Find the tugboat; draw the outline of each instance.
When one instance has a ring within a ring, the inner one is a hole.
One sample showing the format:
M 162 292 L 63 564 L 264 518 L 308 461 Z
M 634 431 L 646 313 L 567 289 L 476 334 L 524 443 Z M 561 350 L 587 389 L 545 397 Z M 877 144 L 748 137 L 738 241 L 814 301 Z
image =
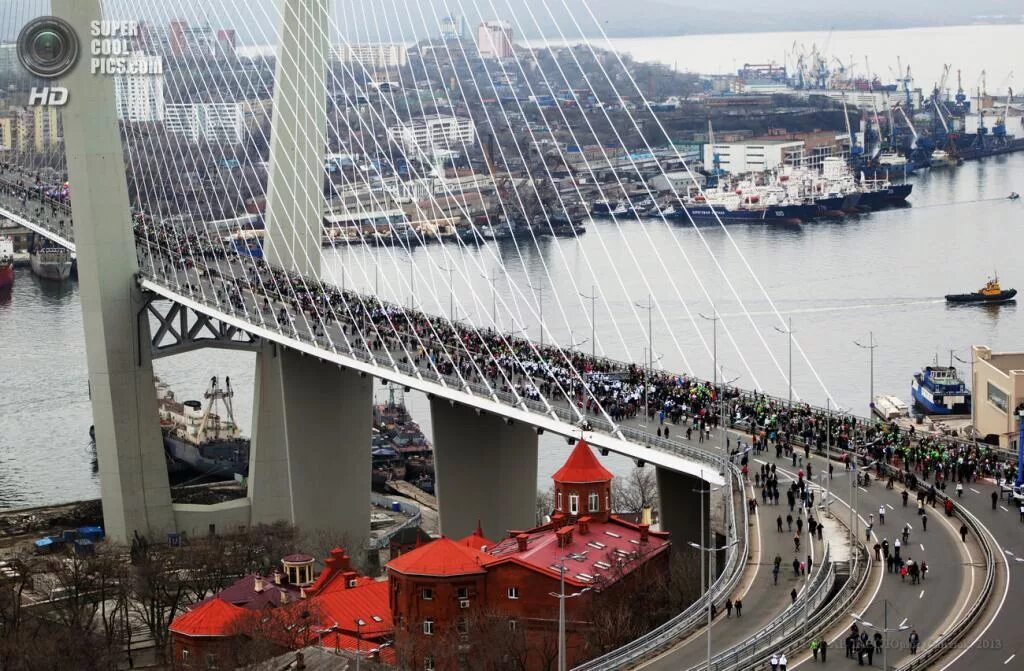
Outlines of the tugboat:
M 954 415 L 965 415 L 971 413 L 971 392 L 959 376 L 955 367 L 933 365 L 914 375 L 911 391 L 915 402 L 929 414 Z
M 248 476 L 250 440 L 241 436 L 241 431 L 234 419 L 232 404 L 233 393 L 229 378 L 224 379 L 224 389 L 219 385 L 217 377 L 212 377 L 210 388 L 203 394 L 207 402 L 205 410 L 199 401 L 189 400 L 182 403 L 175 400 L 174 394 L 166 384 L 156 380 L 159 415 L 165 450 L 169 458 L 199 473 L 231 480 L 236 474 Z M 221 415 L 221 404 L 225 409 Z
M 949 294 L 945 296 L 946 302 L 959 304 L 968 303 L 1000 303 L 1014 301 L 1017 292 L 1016 289 L 1001 289 L 997 276 L 989 280 L 983 288 L 976 292 L 967 294 Z

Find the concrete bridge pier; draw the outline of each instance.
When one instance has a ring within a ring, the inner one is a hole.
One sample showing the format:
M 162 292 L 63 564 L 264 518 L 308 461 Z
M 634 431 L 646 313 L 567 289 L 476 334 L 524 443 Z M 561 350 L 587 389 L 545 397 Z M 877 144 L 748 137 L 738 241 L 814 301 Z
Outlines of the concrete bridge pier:
M 369 535 L 371 413 L 372 409 L 372 378 L 267 342 L 257 355 L 252 440 L 248 494 L 253 525 L 283 520 L 293 523 L 304 532 L 323 533 L 333 542 L 357 548 Z
M 62 111 L 69 179 L 74 197 L 74 227 L 91 399 L 96 436 L 106 536 L 120 542 L 130 541 L 134 534 L 159 538 L 175 528 L 153 382 L 148 319 L 141 314 L 145 304 L 136 282 L 138 266 L 131 219 L 121 140 L 114 101 L 113 77 L 91 74 L 84 56 L 62 82 L 69 89 L 69 101 Z M 90 21 L 101 18 L 100 0 L 53 0 L 52 12 L 68 21 L 83 41 L 90 33 Z
M 660 504 L 660 525 L 663 531 L 671 532 L 674 547 L 686 547 L 688 542 L 694 542 L 706 547 L 710 545 L 712 537 L 711 516 L 710 508 L 714 500 L 714 495 L 700 492 L 709 490 L 709 484 L 698 477 L 658 467 L 656 473 Z M 702 509 L 704 536 L 701 538 L 701 513 Z
M 441 532 L 451 538 L 460 538 L 473 532 L 479 521 L 486 536 L 494 541 L 503 538 L 511 529 L 525 529 L 535 526 L 537 478 L 538 436 L 534 427 L 517 422 L 510 424 L 500 417 L 479 413 L 471 407 L 452 404 L 444 399 L 432 398 L 430 402 L 434 439 L 436 489 Z

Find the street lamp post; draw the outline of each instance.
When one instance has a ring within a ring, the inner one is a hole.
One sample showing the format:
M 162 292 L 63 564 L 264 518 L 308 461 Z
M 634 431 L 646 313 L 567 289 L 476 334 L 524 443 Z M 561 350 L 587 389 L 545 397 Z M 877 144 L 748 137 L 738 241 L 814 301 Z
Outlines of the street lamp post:
M 869 373 L 870 385 L 870 391 L 869 410 L 873 408 L 874 402 L 874 351 L 877 347 L 873 340 L 873 332 L 869 332 L 869 345 L 864 345 L 854 340 L 854 344 L 863 349 L 869 350 L 869 362 L 870 369 Z
M 707 489 L 693 489 L 692 491 L 700 495 L 700 544 L 703 545 L 707 542 L 705 527 L 704 502 L 704 495 L 708 494 L 710 504 L 710 495 L 722 487 L 709 488 Z M 701 595 L 704 595 L 709 587 L 709 583 L 705 583 L 705 575 L 704 553 L 700 552 L 701 562 Z M 704 482 L 703 475 L 703 468 L 700 472 L 701 482 Z
M 364 623 L 364 621 L 360 619 L 356 619 L 355 623 L 357 631 L 357 635 L 356 666 L 355 664 L 356 671 L 360 671 L 361 665 L 361 627 Z
M 792 389 L 792 345 L 794 332 L 792 328 L 792 319 L 790 316 L 787 329 L 781 329 L 777 327 L 774 327 L 776 331 L 783 334 L 787 334 L 789 343 L 788 350 L 788 377 L 789 407 L 792 408 L 792 402 L 793 398 Z
M 589 299 L 591 302 L 591 320 L 592 334 L 590 339 L 592 347 L 592 360 L 596 355 L 596 300 L 597 296 L 596 287 L 592 284 L 592 290 L 590 295 L 579 293 L 581 297 Z
M 707 316 L 702 313 L 698 313 L 700 317 L 713 323 L 713 389 L 717 384 L 717 375 L 718 371 L 717 358 L 717 322 L 720 318 L 717 314 L 717 310 L 713 309 L 713 316 Z
M 726 421 L 725 390 L 726 386 L 734 383 L 739 380 L 742 376 L 738 376 L 727 381 L 725 380 L 724 367 L 721 371 L 721 380 L 722 378 L 721 392 L 719 395 L 719 415 L 721 438 L 721 448 L 726 457 L 729 456 L 726 447 L 726 438 L 727 432 Z
M 565 603 L 566 599 L 576 598 L 593 589 L 588 587 L 571 594 L 565 594 L 565 564 L 566 556 L 562 556 L 559 561 L 560 571 L 560 589 L 558 593 L 552 592 L 548 595 L 559 599 L 558 645 L 558 671 L 567 671 L 566 648 L 566 622 Z
M 712 649 L 711 637 L 712 619 L 712 607 L 713 603 L 709 593 L 707 599 L 707 648 L 706 652 L 707 658 L 706 662 L 708 671 L 711 669 Z M 707 547 L 697 543 L 689 542 L 690 546 L 702 552 L 718 552 L 726 550 L 738 544 L 738 541 L 734 541 L 720 548 L 712 547 Z M 712 583 L 711 567 L 714 566 L 709 554 L 708 567 L 708 586 Z
M 646 304 L 634 302 L 634 305 L 648 311 L 648 340 L 647 357 L 645 357 L 645 364 L 647 367 L 647 371 L 644 376 L 645 392 L 645 413 L 649 418 L 649 407 L 647 399 L 647 390 L 650 372 L 653 367 L 653 355 L 654 357 L 653 344 L 652 315 L 654 302 L 649 293 L 648 299 Z
M 862 616 L 855 616 L 854 619 L 864 626 L 879 632 L 883 634 L 883 671 L 888 671 L 887 655 L 888 643 L 888 634 L 904 631 L 910 628 L 905 622 L 896 627 L 888 628 L 888 601 L 883 599 L 883 625 L 879 627 L 862 619 Z
M 453 272 L 454 268 L 450 266 L 443 266 L 435 262 L 434 263 L 435 267 L 442 271 L 449 273 L 449 322 L 455 322 L 454 301 L 454 293 Z

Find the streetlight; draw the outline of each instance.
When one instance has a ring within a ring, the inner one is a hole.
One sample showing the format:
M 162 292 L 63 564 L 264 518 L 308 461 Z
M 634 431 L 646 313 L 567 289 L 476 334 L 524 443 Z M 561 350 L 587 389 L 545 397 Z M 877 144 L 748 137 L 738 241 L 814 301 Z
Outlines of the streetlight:
M 566 650 L 566 625 L 565 602 L 567 599 L 576 598 L 593 589 L 588 587 L 576 592 L 569 594 L 565 594 L 565 564 L 566 556 L 560 557 L 560 589 L 558 593 L 550 592 L 548 595 L 559 599 L 558 649 L 558 671 L 567 671 Z
M 394 257 L 409 265 L 409 276 L 410 298 L 410 308 L 411 310 L 415 301 L 415 292 L 414 275 L 415 265 L 410 254 L 407 256 L 399 256 L 397 255 Z
M 440 265 L 436 262 L 434 262 L 435 267 L 444 272 L 448 272 L 449 276 L 450 303 L 449 308 L 449 321 L 455 321 L 454 310 L 454 295 L 453 272 L 453 267 Z
M 355 621 L 357 630 L 356 671 L 360 671 L 361 665 L 361 627 L 367 624 L 361 619 L 356 619 Z
M 644 392 L 645 422 L 650 418 L 649 409 L 649 398 L 648 394 L 649 390 L 649 373 L 653 368 L 653 363 L 655 360 L 660 361 L 664 355 L 660 355 L 655 358 L 652 351 L 650 358 L 650 367 L 645 366 L 648 362 L 648 350 L 644 347 L 643 354 L 643 359 L 645 363 L 644 386 Z M 646 423 L 642 425 L 646 427 Z
M 596 287 L 592 284 L 592 290 L 590 295 L 579 292 L 579 295 L 584 298 L 591 300 L 591 320 L 592 334 L 590 339 L 592 346 L 592 359 L 595 358 L 596 346 L 596 299 L 598 295 L 596 291 Z
M 719 410 L 720 416 L 719 420 L 721 425 L 721 448 L 726 457 L 729 456 L 726 447 L 726 437 L 727 431 L 725 421 L 726 421 L 725 402 L 725 387 L 734 383 L 739 380 L 742 376 L 737 376 L 727 381 L 725 379 L 724 366 L 721 371 L 722 381 L 721 393 L 719 395 Z
M 652 298 L 649 293 L 648 299 L 646 304 L 634 302 L 634 305 L 648 311 L 648 351 L 651 358 L 649 367 L 653 369 L 653 341 L 652 318 L 652 312 L 654 304 Z M 646 390 L 647 375 L 645 375 L 645 388 Z M 645 412 L 649 412 L 649 408 L 645 406 Z M 646 398 L 646 391 L 645 393 L 645 400 Z
M 713 309 L 713 316 L 709 317 L 698 311 L 698 315 L 704 319 L 713 322 L 713 382 L 712 380 L 713 388 L 717 385 L 717 375 L 718 371 L 717 358 L 717 322 L 720 318 L 717 313 L 717 310 Z
M 700 504 L 700 544 L 706 543 L 705 529 L 704 522 L 705 518 L 704 513 L 704 494 L 708 495 L 710 505 L 710 495 L 714 492 L 722 488 L 721 486 L 707 489 L 693 489 L 692 492 L 699 494 Z M 707 590 L 705 582 L 705 573 L 704 554 L 700 552 L 701 562 L 701 594 L 704 595 Z M 703 469 L 700 470 L 700 480 L 704 483 L 703 474 Z
M 711 641 L 712 607 L 713 603 L 710 594 L 707 594 L 707 664 L 706 668 L 711 670 Z M 688 545 L 702 552 L 717 552 L 726 550 L 738 544 L 738 540 L 731 542 L 720 548 L 714 547 L 706 547 L 697 543 L 689 542 Z M 711 567 L 713 564 L 709 557 L 708 566 L 708 585 L 712 584 Z
M 895 628 L 889 628 L 887 620 L 888 603 L 886 599 L 883 599 L 883 626 L 879 627 L 862 619 L 863 613 L 859 616 L 855 615 L 853 619 L 864 626 L 879 632 L 883 634 L 883 671 L 887 671 L 889 667 L 887 663 L 888 633 L 892 633 L 905 631 L 911 628 L 905 624 L 906 620 Z
M 873 385 L 874 361 L 874 350 L 879 346 L 873 342 L 873 332 L 869 332 L 869 345 L 864 345 L 854 340 L 854 344 L 863 349 L 869 350 L 870 356 L 870 394 L 869 411 L 874 405 L 874 389 Z
M 792 317 L 790 317 L 788 323 L 788 329 L 781 329 L 777 327 L 772 327 L 781 334 L 787 334 L 789 343 L 788 352 L 788 377 L 789 403 L 789 407 L 792 408 L 792 402 L 793 398 L 792 389 L 792 344 L 794 332 L 792 328 Z
M 482 277 L 489 280 L 491 285 L 492 301 L 492 320 L 495 330 L 498 330 L 496 303 L 496 281 L 497 277 L 495 269 L 492 269 L 491 275 L 479 275 Z

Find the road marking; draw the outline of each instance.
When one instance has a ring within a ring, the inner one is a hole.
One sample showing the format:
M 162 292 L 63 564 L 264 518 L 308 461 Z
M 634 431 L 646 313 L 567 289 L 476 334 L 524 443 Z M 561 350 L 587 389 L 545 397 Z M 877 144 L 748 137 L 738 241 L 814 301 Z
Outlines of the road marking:
M 895 508 L 890 504 L 886 504 L 887 506 L 890 510 L 894 510 Z
M 906 623 L 908 620 L 909 619 L 905 617 L 900 623 L 898 626 L 901 627 L 903 627 Z
M 864 488 L 859 486 L 857 487 L 860 491 L 864 492 L 866 492 L 868 491 Z
M 923 553 L 925 550 L 923 544 L 920 544 L 920 548 Z
M 1000 505 L 1000 508 L 1004 511 L 1009 512 L 1009 509 L 1004 506 Z
M 1005 660 L 1003 664 L 1005 665 L 1010 663 L 1015 657 L 1017 655 L 1013 654 L 1010 657 Z
M 919 595 L 919 599 L 923 598 L 923 596 L 925 592 L 926 591 L 922 589 Z
M 1004 550 L 1005 554 L 1009 555 L 1010 556 L 1014 556 L 1014 553 L 1008 549 Z
M 972 487 L 968 489 L 972 490 L 971 491 L 977 494 L 978 494 L 982 493 L 978 490 Z
M 1020 562 L 1024 562 L 1024 558 L 1016 557 L 1015 556 L 1015 561 Z

